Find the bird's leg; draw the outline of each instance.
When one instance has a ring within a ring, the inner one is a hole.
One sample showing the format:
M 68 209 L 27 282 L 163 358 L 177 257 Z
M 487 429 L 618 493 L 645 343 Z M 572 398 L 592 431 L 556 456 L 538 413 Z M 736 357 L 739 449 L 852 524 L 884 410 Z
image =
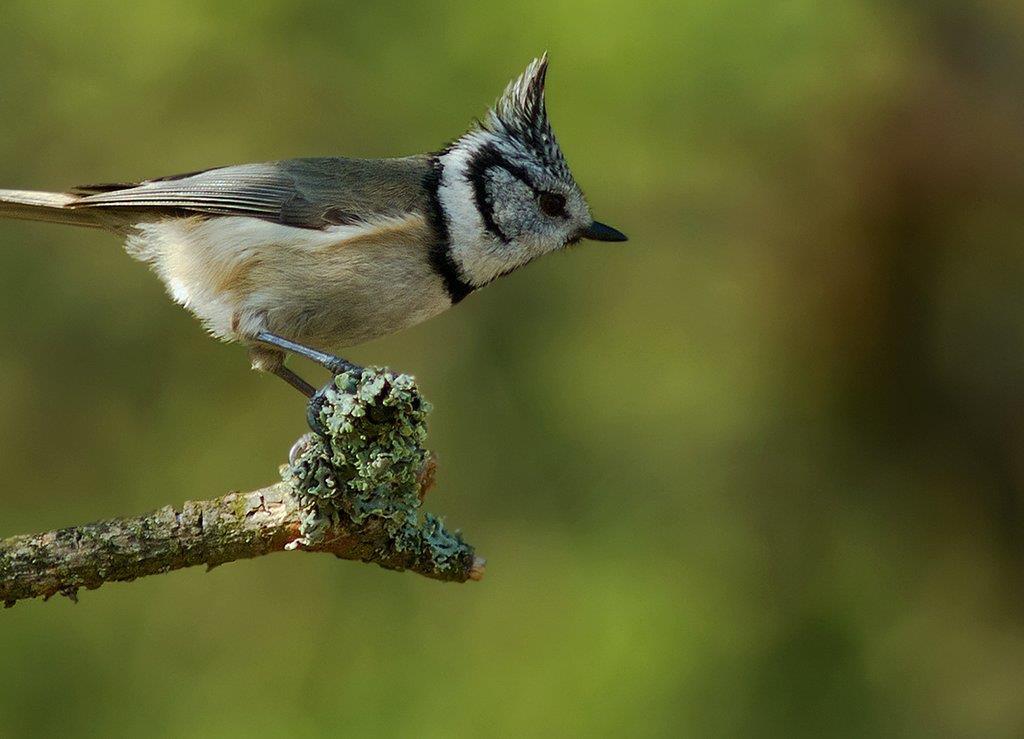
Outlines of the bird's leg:
M 266 331 L 259 331 L 254 338 L 256 341 L 305 357 L 321 365 L 334 375 L 349 373 L 358 378 L 362 376 L 363 368 L 344 359 L 294 342 Z M 308 410 L 308 420 L 311 430 L 322 436 L 326 434 L 319 421 L 318 416 L 325 399 L 325 393 L 330 384 L 316 391 L 312 386 L 280 362 L 265 368 L 284 380 L 304 394 L 309 399 Z
M 278 349 L 272 349 L 262 346 L 252 345 L 248 348 L 252 369 L 273 374 L 287 382 L 291 386 L 308 398 L 314 394 L 315 388 L 290 369 L 284 365 L 285 359 L 285 353 Z
M 312 398 L 316 391 L 314 387 L 293 371 L 282 364 L 276 368 L 271 370 L 272 373 L 286 382 L 301 393 L 308 398 Z
M 294 342 L 266 331 L 261 331 L 256 334 L 255 339 L 260 342 L 274 346 L 278 348 L 307 358 L 319 364 L 335 375 L 342 374 L 348 372 L 358 376 L 362 374 L 363 368 L 342 358 Z

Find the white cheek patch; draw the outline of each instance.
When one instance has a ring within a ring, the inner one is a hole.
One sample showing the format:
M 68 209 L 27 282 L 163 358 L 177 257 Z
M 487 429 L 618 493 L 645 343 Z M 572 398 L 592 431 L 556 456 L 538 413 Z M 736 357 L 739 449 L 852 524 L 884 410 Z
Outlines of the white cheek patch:
M 483 132 L 473 132 L 459 140 L 456 145 L 440 158 L 443 171 L 437 197 L 447 218 L 452 256 L 464 279 L 474 286 L 481 286 L 523 263 L 522 255 L 515 245 L 501 243 L 487 230 L 477 206 L 473 184 L 469 178 L 469 169 L 474 158 L 494 135 Z
M 483 220 L 475 204 L 475 196 L 472 184 L 468 178 L 469 165 L 483 144 L 470 141 L 465 147 L 459 145 L 439 158 L 444 170 L 438 190 L 438 198 L 448 219 L 449 234 L 454 248 L 464 245 L 477 243 L 487 235 Z

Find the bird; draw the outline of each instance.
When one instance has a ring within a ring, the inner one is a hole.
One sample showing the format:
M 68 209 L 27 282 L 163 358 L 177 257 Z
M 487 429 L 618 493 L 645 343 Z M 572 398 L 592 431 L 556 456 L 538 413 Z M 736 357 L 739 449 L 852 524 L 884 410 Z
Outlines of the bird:
M 335 374 L 362 369 L 338 354 L 348 347 L 410 327 L 444 311 L 491 282 L 548 253 L 560 251 L 585 239 L 607 242 L 627 241 L 625 234 L 592 218 L 589 206 L 554 136 L 544 99 L 549 58 L 545 52 L 510 82 L 492 107 L 463 134 L 433 153 L 386 159 L 319 157 L 220 167 L 135 182 L 79 186 L 63 193 L 0 189 L 0 216 L 101 229 L 123 238 L 127 254 L 148 265 L 162 281 L 170 297 L 190 311 L 213 337 L 247 346 L 252 368 L 276 375 L 310 398 L 316 389 L 285 364 L 287 354 L 305 356 Z

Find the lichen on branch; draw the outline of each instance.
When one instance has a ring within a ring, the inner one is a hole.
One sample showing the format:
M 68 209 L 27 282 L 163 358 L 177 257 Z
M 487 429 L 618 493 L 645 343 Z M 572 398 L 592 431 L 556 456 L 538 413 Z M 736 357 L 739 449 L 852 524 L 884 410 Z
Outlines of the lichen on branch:
M 202 564 L 209 568 L 229 562 L 293 549 L 334 554 L 340 558 L 371 562 L 392 570 L 409 570 L 434 579 L 463 582 L 482 578 L 484 563 L 457 532 L 448 532 L 438 518 L 420 510 L 421 501 L 434 479 L 433 457 L 423 448 L 429 405 L 421 398 L 411 377 L 370 368 L 357 377 L 342 374 L 318 393 L 310 408 L 310 420 L 322 433 L 306 435 L 293 449 L 291 464 L 281 468 L 285 481 L 259 490 L 165 507 L 142 516 L 116 519 L 32 535 L 16 536 L 0 540 L 0 601 L 9 606 L 22 599 L 63 594 L 75 600 L 80 588 L 94 589 L 107 582 L 122 581 Z
M 411 376 L 403 374 L 397 375 L 378 368 L 366 368 L 358 377 L 346 372 L 319 392 L 311 408 L 311 422 L 324 432 L 311 435 L 284 470 L 284 479 L 292 485 L 301 507 L 300 536 L 293 544 L 300 547 L 317 546 L 338 526 L 359 528 L 369 521 L 380 522 L 387 534 L 373 558 L 384 564 L 413 555 L 423 565 L 439 573 L 462 571 L 473 553 L 457 532 L 448 532 L 437 517 L 419 512 L 422 499 L 419 476 L 429 456 L 423 445 L 426 438 L 426 418 L 432 407 L 420 395 Z

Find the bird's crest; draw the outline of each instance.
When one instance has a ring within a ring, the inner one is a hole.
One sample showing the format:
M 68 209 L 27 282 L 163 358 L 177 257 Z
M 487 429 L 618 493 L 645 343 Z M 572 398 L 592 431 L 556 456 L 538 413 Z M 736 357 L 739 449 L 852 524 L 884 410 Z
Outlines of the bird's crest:
M 502 94 L 481 124 L 483 129 L 500 136 L 510 137 L 535 153 L 542 162 L 567 180 L 571 180 L 571 175 L 554 135 L 547 114 L 545 99 L 545 82 L 548 66 L 548 59 L 546 51 L 540 58 L 534 59 L 520 76 L 509 83 Z

